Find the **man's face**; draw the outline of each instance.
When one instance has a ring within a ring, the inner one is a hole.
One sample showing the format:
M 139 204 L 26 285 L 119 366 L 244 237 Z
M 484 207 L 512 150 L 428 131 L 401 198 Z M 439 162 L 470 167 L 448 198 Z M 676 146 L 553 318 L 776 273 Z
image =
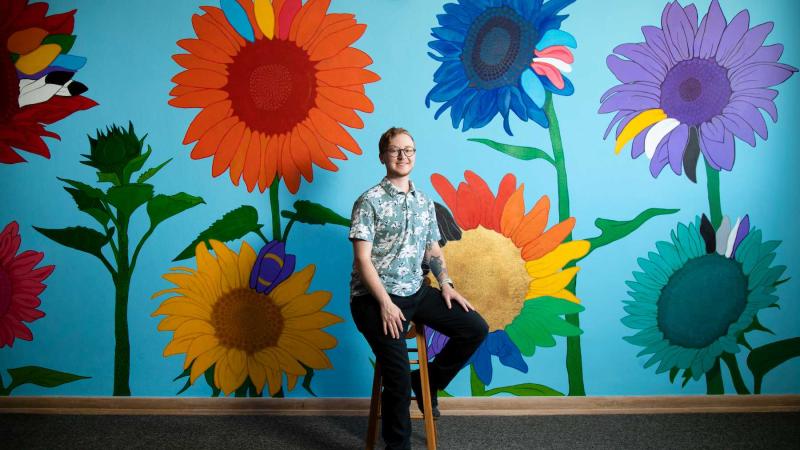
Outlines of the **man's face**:
M 409 175 L 414 166 L 416 155 L 414 142 L 410 136 L 402 132 L 390 139 L 387 150 L 380 154 L 380 161 L 387 166 L 387 176 L 392 177 L 400 177 Z

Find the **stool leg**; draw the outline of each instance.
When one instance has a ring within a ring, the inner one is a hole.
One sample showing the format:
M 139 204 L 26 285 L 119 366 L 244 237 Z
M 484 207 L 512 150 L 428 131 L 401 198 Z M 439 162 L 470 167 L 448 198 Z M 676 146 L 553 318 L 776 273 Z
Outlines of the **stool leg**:
M 373 450 L 376 443 L 378 432 L 377 424 L 380 411 L 382 378 L 380 364 L 376 362 L 375 364 L 374 375 L 368 422 L 368 427 L 365 446 L 366 450 Z
M 433 414 L 431 413 L 432 409 L 432 401 L 430 389 L 430 383 L 428 367 L 428 360 L 426 344 L 424 333 L 422 330 L 418 330 L 417 337 L 418 353 L 423 401 L 425 430 L 426 430 L 427 450 L 436 450 L 436 431 Z

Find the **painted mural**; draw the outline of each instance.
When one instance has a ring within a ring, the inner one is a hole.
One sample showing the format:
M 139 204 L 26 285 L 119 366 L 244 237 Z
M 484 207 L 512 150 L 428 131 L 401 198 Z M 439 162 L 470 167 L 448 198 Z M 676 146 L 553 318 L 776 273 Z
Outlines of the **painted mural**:
M 355 198 L 384 175 L 376 157 L 378 136 L 391 125 L 409 128 L 420 151 L 413 182 L 434 197 L 443 250 L 454 282 L 490 324 L 490 334 L 443 396 L 497 396 L 800 393 L 800 328 L 795 277 L 800 242 L 789 223 L 800 202 L 790 125 L 798 120 L 798 37 L 786 32 L 799 25 L 789 0 L 766 5 L 700 0 L 694 3 L 656 0 L 627 5 L 569 0 L 427 0 L 351 2 L 335 0 L 193 0 L 165 3 L 157 15 L 139 1 L 115 5 L 148 39 L 130 41 L 130 24 L 118 23 L 119 35 L 102 24 L 111 6 L 85 0 L 0 1 L 0 60 L 4 73 L 0 103 L 0 225 L 0 377 L 0 395 L 114 395 L 274 397 L 368 397 L 371 353 L 350 319 L 347 286 L 352 256 L 346 214 Z M 435 359 L 448 337 L 426 328 L 430 356 Z M 597 16 L 617 8 L 613 33 Z M 112 46 L 126 46 L 128 53 L 103 53 Z M 613 157 L 629 147 L 632 159 Z M 147 60 L 147 71 L 130 70 Z

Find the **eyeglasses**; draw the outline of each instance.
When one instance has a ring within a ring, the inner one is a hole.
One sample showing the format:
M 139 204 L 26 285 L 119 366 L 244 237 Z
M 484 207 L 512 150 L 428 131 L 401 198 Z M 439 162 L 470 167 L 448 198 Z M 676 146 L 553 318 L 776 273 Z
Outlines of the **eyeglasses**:
M 392 157 L 398 157 L 401 151 L 407 157 L 415 156 L 416 150 L 414 147 L 407 147 L 403 148 L 387 148 L 386 153 Z

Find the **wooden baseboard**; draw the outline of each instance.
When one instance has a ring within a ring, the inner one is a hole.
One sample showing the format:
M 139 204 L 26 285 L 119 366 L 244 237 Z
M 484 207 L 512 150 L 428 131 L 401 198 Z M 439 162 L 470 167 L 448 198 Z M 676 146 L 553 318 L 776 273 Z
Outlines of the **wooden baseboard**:
M 565 415 L 699 413 L 771 412 L 800 412 L 800 395 L 725 395 L 721 396 L 614 396 L 592 397 L 493 397 L 440 398 L 440 409 L 447 415 Z M 178 415 L 368 415 L 369 398 L 188 398 L 166 397 L 20 397 L 0 397 L 0 413 L 57 414 Z

